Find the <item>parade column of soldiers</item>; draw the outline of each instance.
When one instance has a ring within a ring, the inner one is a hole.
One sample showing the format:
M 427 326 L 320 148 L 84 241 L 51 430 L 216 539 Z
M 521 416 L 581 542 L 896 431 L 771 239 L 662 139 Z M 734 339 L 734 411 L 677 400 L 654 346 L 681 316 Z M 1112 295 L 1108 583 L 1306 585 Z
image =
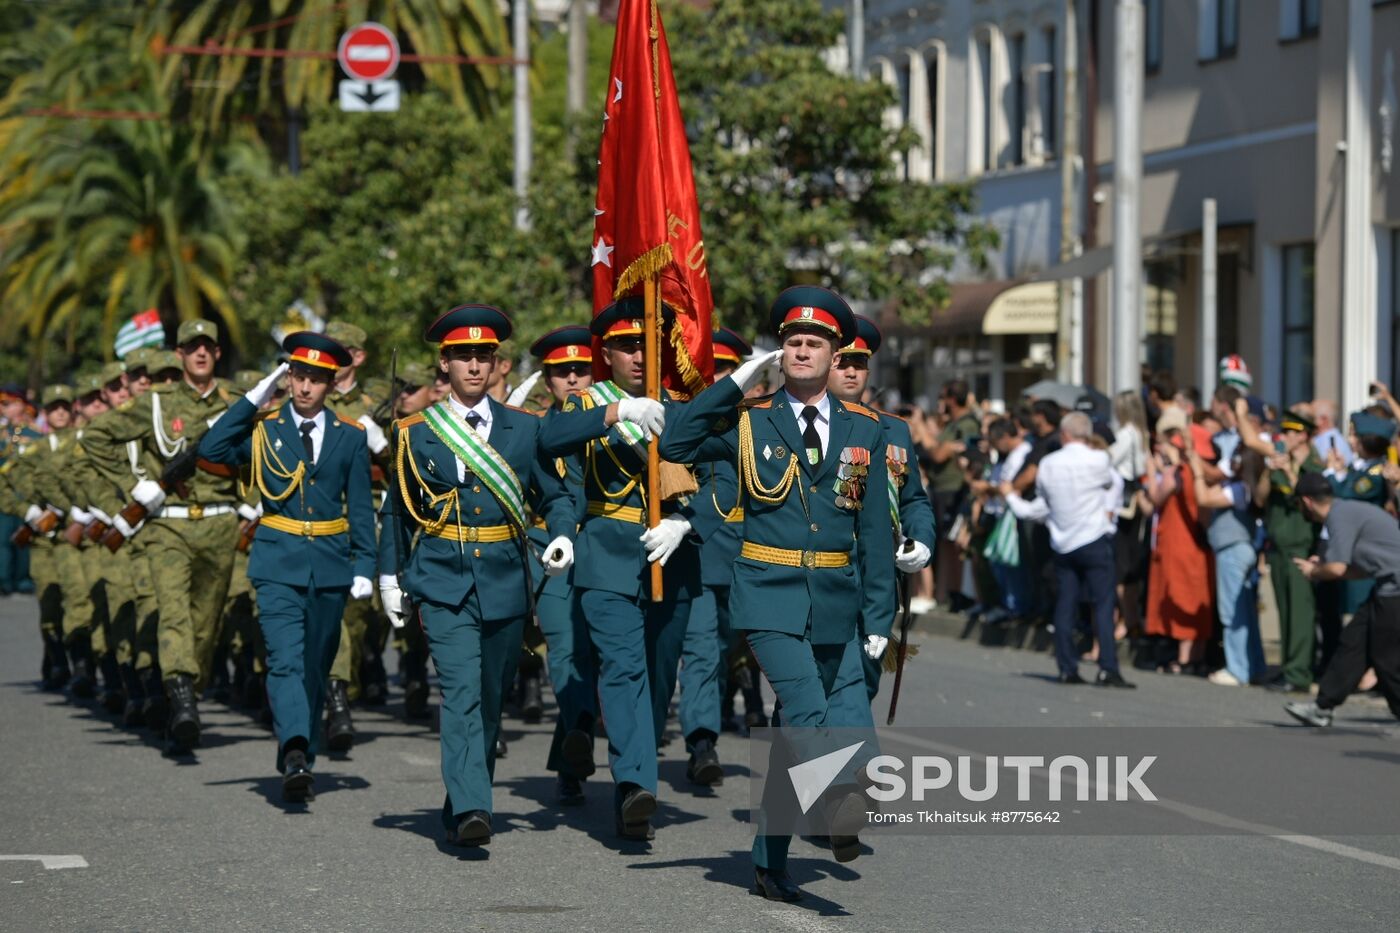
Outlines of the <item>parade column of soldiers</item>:
M 777 298 L 770 319 L 783 349 L 753 358 L 750 342 L 725 328 L 715 331 L 716 383 L 693 399 L 644 397 L 643 303 L 622 298 L 584 325 L 557 328 L 531 346 L 551 402 L 538 413 L 502 403 L 502 343 L 514 328 L 502 310 L 467 304 L 445 313 L 424 334 L 439 354 L 435 368 L 408 361 L 374 394 L 357 382 L 367 339 L 350 324 L 287 337 L 291 396 L 281 404 L 288 363 L 266 376 L 246 370 L 231 384 L 215 378 L 219 328 L 205 319 L 180 324 L 176 351 L 138 350 L 78 384 L 43 391 L 48 436 L 7 422 L 0 503 L 31 559 L 39 596 L 44 686 L 102 698 L 131 725 L 149 725 L 179 754 L 200 743 L 199 696 L 267 698 L 286 800 L 310 800 L 317 749 L 346 750 L 353 742 L 349 703 L 384 701 L 383 651 L 393 626 L 407 715 L 428 714 L 430 656 L 440 685 L 444 831 L 449 842 L 479 846 L 491 840 L 491 785 L 502 717 L 530 620 L 537 618 L 558 713 L 546 768 L 556 774 L 559 802 L 581 805 L 598 735 L 606 727 L 616 829 L 626 839 L 653 839 L 658 755 L 676 689 L 691 782 L 707 788 L 723 781 L 717 745 L 742 695 L 745 727 L 766 725 L 759 669 L 777 692 L 774 725 L 866 727 L 896 607 L 895 576 L 927 564 L 934 535 L 932 512 L 911 460 L 907 426 L 860 404 L 880 332 L 826 288 L 796 287 Z M 801 896 L 786 874 L 787 836 L 763 832 L 754 843 L 755 892 L 775 899 Z M 831 849 L 843 861 L 859 852 L 847 799 L 830 801 Z M 661 489 L 645 482 L 648 444 L 663 454 Z M 784 388 L 763 396 L 763 373 L 780 361 Z M 662 522 L 646 527 L 651 497 L 662 500 Z M 651 591 L 651 565 L 662 567 L 662 590 Z M 375 574 L 385 617 L 370 598 Z

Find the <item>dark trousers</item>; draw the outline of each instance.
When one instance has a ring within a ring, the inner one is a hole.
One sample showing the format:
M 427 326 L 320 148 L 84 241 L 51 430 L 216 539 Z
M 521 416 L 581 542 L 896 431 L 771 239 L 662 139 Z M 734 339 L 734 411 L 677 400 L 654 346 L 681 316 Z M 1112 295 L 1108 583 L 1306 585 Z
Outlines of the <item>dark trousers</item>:
M 1341 705 L 1358 684 L 1368 666 L 1375 669 L 1379 686 L 1393 714 L 1400 719 L 1400 596 L 1379 596 L 1374 593 L 1357 611 L 1350 622 L 1342 628 L 1338 644 L 1329 664 L 1319 681 L 1317 704 L 1321 709 L 1331 709 Z
M 1054 614 L 1056 660 L 1060 673 L 1065 674 L 1077 672 L 1078 660 L 1074 645 L 1074 636 L 1080 603 L 1087 602 L 1091 607 L 1093 628 L 1099 647 L 1099 665 L 1101 670 L 1117 673 L 1119 669 L 1113 634 L 1113 612 L 1115 601 L 1115 555 L 1112 535 L 1108 535 L 1066 554 L 1055 554 L 1053 560 L 1057 589 Z

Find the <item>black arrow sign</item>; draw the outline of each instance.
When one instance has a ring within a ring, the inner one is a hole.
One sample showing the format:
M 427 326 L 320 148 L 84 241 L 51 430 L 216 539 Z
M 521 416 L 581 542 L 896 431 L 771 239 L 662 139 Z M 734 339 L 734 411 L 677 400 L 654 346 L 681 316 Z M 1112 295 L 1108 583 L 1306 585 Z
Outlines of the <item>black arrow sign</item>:
M 385 93 L 380 93 L 376 91 L 375 82 L 366 82 L 363 90 L 356 93 L 356 96 L 363 100 L 367 108 L 373 108 L 374 103 L 389 94 Z

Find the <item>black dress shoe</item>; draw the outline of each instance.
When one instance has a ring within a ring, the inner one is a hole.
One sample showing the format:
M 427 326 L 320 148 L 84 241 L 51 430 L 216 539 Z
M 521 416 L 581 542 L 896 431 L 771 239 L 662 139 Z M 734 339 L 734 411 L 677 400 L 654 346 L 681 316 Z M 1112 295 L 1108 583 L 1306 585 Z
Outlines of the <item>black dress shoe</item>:
M 573 775 L 560 773 L 557 778 L 556 785 L 556 799 L 560 806 L 579 806 L 586 803 L 581 780 Z
M 721 784 L 723 780 L 723 773 L 714 743 L 711 739 L 702 739 L 694 743 L 693 750 L 687 768 L 687 779 L 693 783 L 701 786 L 712 787 Z
M 448 832 L 448 843 L 461 846 L 474 847 L 487 845 L 492 835 L 490 817 L 485 811 L 475 810 L 467 813 L 461 817 L 455 830 Z
M 567 731 L 561 742 L 561 754 L 573 774 L 580 778 L 587 778 L 595 773 L 596 767 L 593 757 L 593 738 L 585 731 L 578 728 Z
M 1297 686 L 1283 677 L 1279 677 L 1265 684 L 1265 689 L 1274 692 L 1288 694 L 1301 694 L 1309 692 L 1306 688 Z
M 787 902 L 795 902 L 803 898 L 803 893 L 789 878 L 785 872 L 771 871 L 761 868 L 755 868 L 755 882 L 749 893 L 771 900 Z
M 1066 685 L 1082 685 L 1087 682 L 1076 672 L 1063 672 L 1058 675 L 1057 679 L 1058 683 Z
M 616 823 L 618 834 L 624 838 L 638 840 L 654 840 L 655 833 L 650 821 L 657 808 L 656 798 L 650 791 L 634 785 L 624 795 L 618 811 Z
M 507 756 L 508 748 L 507 744 L 503 739 L 498 737 L 495 743 L 494 756 L 497 759 L 503 759 Z
M 328 749 L 332 752 L 343 753 L 353 748 L 355 737 L 346 682 L 333 679 L 329 683 L 327 698 L 326 732 Z
M 1096 681 L 1096 686 L 1129 689 L 1135 689 L 1136 685 L 1125 680 L 1119 672 L 1104 671 L 1100 671 L 1097 676 Z
M 859 793 L 852 792 L 844 795 L 828 806 L 826 813 L 829 832 L 829 845 L 835 859 L 842 863 L 853 861 L 860 855 L 861 845 L 858 834 L 866 824 L 866 812 L 869 808 L 867 799 Z
M 282 786 L 283 801 L 290 803 L 305 803 L 314 797 L 312 789 L 314 778 L 303 750 L 293 749 L 285 753 Z
M 543 706 L 541 682 L 540 678 L 536 673 L 522 678 L 521 697 L 521 712 L 522 720 L 528 724 L 535 724 L 541 721 L 543 713 Z

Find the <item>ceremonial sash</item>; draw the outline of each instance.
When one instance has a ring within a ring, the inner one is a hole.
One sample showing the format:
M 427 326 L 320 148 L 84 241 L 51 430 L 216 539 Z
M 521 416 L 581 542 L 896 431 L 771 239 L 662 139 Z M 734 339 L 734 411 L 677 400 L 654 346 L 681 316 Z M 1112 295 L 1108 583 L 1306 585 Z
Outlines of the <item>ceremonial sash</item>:
M 520 481 L 506 460 L 474 429 L 453 411 L 445 400 L 423 411 L 425 422 L 430 429 L 468 468 L 482 480 L 518 527 L 525 527 L 524 492 Z
M 591 385 L 587 391 L 589 395 L 597 405 L 603 407 L 631 397 L 625 393 L 613 382 L 609 380 Z M 645 448 L 645 439 L 641 428 L 629 422 L 618 421 L 615 425 L 619 433 L 628 443 L 637 448 Z

